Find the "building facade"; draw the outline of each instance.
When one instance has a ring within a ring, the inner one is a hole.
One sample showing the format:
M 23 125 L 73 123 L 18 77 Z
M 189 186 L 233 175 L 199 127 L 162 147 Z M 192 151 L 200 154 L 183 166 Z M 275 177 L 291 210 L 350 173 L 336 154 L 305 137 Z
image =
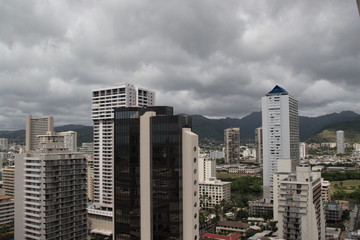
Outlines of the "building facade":
M 298 164 L 299 158 L 299 131 L 298 102 L 285 90 L 277 85 L 267 94 L 262 99 L 263 150 L 263 179 L 264 199 L 268 202 L 273 202 L 273 196 L 274 192 L 273 188 L 274 178 L 273 180 L 274 174 L 278 172 L 278 159 L 287 159 L 292 162 L 293 169 Z
M 152 239 L 156 240 L 175 239 L 199 239 L 199 222 L 198 209 L 199 205 L 198 188 L 198 136 L 191 132 L 191 119 L 186 116 L 174 116 L 172 107 L 149 107 L 145 108 L 132 107 L 128 108 L 115 108 L 114 155 L 114 239 Z
M 336 132 L 336 136 L 337 142 L 336 144 L 337 148 L 337 153 L 342 154 L 346 153 L 345 152 L 345 142 L 344 131 L 340 130 Z
M 325 240 L 325 216 L 323 203 L 321 195 L 321 172 L 311 172 L 310 167 L 296 167 L 296 173 L 292 173 L 287 177 L 279 181 L 278 194 L 278 201 L 274 205 L 274 211 L 277 211 L 278 219 L 278 236 L 281 238 L 299 240 L 305 239 L 320 240 Z
M 212 158 L 205 154 L 201 154 L 199 157 L 199 161 L 198 170 L 199 174 L 198 175 L 198 181 L 200 182 L 205 181 L 210 178 L 216 178 L 216 159 Z
M 68 131 L 64 132 L 60 132 L 57 134 L 64 137 L 64 147 L 68 149 L 70 151 L 77 151 L 77 132 L 73 131 Z
M 12 197 L 6 196 L 0 196 L 0 225 L 5 231 L 4 227 L 6 226 L 7 232 L 13 231 L 14 229 L 14 199 L 13 201 Z
M 0 150 L 7 150 L 9 146 L 8 145 L 8 139 L 6 138 L 0 138 Z
M 59 149 L 46 151 L 19 154 L 16 156 L 15 175 L 20 177 L 15 178 L 15 239 L 22 239 L 26 240 L 35 239 L 77 239 L 82 240 L 87 238 L 87 217 L 86 208 L 87 204 L 86 189 L 86 161 L 82 154 Z
M 203 181 L 199 182 L 200 205 L 200 207 L 208 208 L 212 208 L 216 205 L 220 204 L 222 200 L 226 200 L 226 201 L 230 200 L 231 192 L 231 182 L 224 182 L 215 178 L 210 178 L 205 181 Z
M 28 152 L 32 150 L 36 150 L 38 147 L 38 140 L 37 136 L 40 135 L 45 135 L 48 131 L 53 132 L 54 130 L 54 121 L 53 117 L 38 118 L 34 118 L 30 115 L 27 115 L 26 118 L 26 145 L 25 149 L 27 153 Z
M 224 130 L 224 134 L 225 154 L 225 162 L 228 163 L 235 163 L 239 161 L 240 157 L 240 128 L 228 128 Z
M 255 138 L 256 156 L 256 162 L 260 164 L 263 164 L 263 128 L 261 127 L 255 129 Z
M 14 197 L 15 191 L 14 192 L 15 186 L 15 170 L 14 172 L 15 167 L 13 166 L 7 166 L 2 169 L 3 188 L 6 196 Z
M 131 84 L 120 84 L 113 87 L 98 89 L 92 91 L 92 118 L 94 125 L 94 205 L 104 210 L 112 211 L 113 200 L 112 183 L 113 148 L 113 122 L 114 117 L 113 108 L 117 107 L 144 106 L 150 106 L 155 104 L 155 92 L 144 89 L 138 88 Z

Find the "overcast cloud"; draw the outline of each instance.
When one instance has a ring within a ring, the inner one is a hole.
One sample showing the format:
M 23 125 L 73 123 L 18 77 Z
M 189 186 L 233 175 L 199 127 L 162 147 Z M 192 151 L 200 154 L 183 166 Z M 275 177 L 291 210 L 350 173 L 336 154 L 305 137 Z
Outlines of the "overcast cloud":
M 173 105 L 177 113 L 200 114 L 212 117 L 242 117 L 252 112 L 261 110 L 260 98 L 278 84 L 284 88 L 299 101 L 300 115 L 313 116 L 346 110 L 360 111 L 360 20 L 355 0 L 303 0 L 299 1 L 277 0 L 195 0 L 25 0 L 3 0 L 0 4 L 0 130 L 25 129 L 25 114 L 31 114 L 36 117 L 54 115 L 56 125 L 73 124 L 92 124 L 90 117 L 91 90 L 126 82 L 156 90 L 158 105 Z

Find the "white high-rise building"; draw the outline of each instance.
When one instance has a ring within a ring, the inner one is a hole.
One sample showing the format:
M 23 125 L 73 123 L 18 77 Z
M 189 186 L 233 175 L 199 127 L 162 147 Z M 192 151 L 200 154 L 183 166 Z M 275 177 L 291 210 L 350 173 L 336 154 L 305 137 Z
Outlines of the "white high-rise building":
M 303 142 L 299 144 L 300 155 L 300 159 L 305 159 L 306 155 L 306 147 L 307 147 L 305 142 Z
M 216 178 L 216 159 L 212 158 L 210 158 L 207 154 L 203 154 L 199 156 L 199 162 L 198 169 L 199 173 L 198 178 L 199 182 L 205 181 L 210 178 Z
M 71 131 L 65 131 L 67 132 L 62 132 L 56 133 L 59 135 L 64 137 L 64 147 L 68 149 L 70 150 L 68 151 L 76 151 L 77 149 L 77 132 Z
M 32 116 L 27 114 L 26 119 L 26 152 L 28 152 L 32 150 L 36 150 L 38 147 L 38 140 L 37 136 L 46 134 L 48 132 L 53 132 L 54 130 L 54 121 L 53 117 L 36 118 L 32 118 Z
M 240 128 L 228 128 L 224 130 L 224 134 L 225 154 L 225 162 L 228 163 L 236 163 L 240 158 Z
M 297 100 L 290 96 L 289 93 L 279 86 L 275 86 L 268 94 L 262 98 L 262 114 L 263 136 L 263 178 L 264 198 L 266 202 L 273 202 L 273 180 L 274 174 L 278 172 L 278 159 L 287 159 L 292 162 L 291 165 L 293 168 L 297 165 L 299 157 L 299 129 L 298 106 Z
M 337 142 L 337 153 L 344 154 L 345 152 L 345 148 L 344 135 L 344 131 L 340 130 L 336 132 Z
M 94 205 L 95 209 L 90 209 L 89 213 L 97 216 L 98 218 L 92 222 L 92 228 L 97 228 L 95 231 L 100 234 L 112 234 L 112 228 L 113 190 L 113 147 L 114 115 L 113 108 L 118 107 L 143 106 L 151 106 L 155 104 L 155 92 L 141 88 L 137 88 L 131 84 L 126 83 L 111 87 L 93 90 L 92 93 L 92 118 L 94 125 L 94 180 Z M 96 223 L 101 221 L 108 221 L 108 224 L 102 224 L 96 225 Z
M 87 239 L 87 214 L 86 209 L 87 205 L 86 178 L 86 161 L 84 157 L 81 153 L 71 152 L 62 148 L 57 140 L 59 136 L 55 135 L 50 135 L 48 145 L 42 141 L 41 151 L 33 151 L 16 155 L 15 162 L 15 239 L 49 239 Z M 57 144 L 58 148 L 51 148 Z M 44 135 L 41 140 L 45 140 Z
M 260 164 L 263 164 L 263 128 L 261 127 L 255 129 L 255 138 L 256 156 L 256 162 Z
M 301 240 L 305 239 L 320 240 L 325 240 L 325 216 L 321 191 L 321 172 L 311 172 L 310 167 L 296 167 L 296 172 L 290 174 L 286 177 L 278 181 L 276 200 L 274 203 L 274 217 L 278 222 L 278 236 L 283 239 L 288 239 Z

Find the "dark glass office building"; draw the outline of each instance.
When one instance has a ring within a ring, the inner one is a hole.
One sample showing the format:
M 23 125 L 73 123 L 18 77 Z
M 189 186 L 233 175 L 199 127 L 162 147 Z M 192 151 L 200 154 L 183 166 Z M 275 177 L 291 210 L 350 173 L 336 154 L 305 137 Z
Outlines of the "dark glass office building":
M 197 135 L 191 132 L 191 118 L 183 115 L 173 115 L 173 107 L 128 107 L 128 108 L 115 108 L 114 135 L 114 234 L 116 240 L 138 240 L 142 239 L 165 240 L 179 240 L 198 239 L 198 219 L 197 172 L 198 140 Z

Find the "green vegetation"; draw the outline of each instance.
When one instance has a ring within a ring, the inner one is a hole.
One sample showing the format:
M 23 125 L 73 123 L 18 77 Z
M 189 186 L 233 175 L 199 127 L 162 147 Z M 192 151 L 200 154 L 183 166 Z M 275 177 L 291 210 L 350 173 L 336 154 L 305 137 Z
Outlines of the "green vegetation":
M 332 195 L 332 199 L 337 200 L 345 200 L 356 203 L 360 203 L 360 190 L 359 188 L 352 192 L 346 192 L 343 190 L 336 190 Z
M 341 190 L 347 192 L 345 193 L 350 193 L 355 191 L 360 188 L 360 180 L 346 180 L 344 181 L 335 181 L 331 182 L 331 193 L 333 193 L 338 190 Z
M 334 172 L 324 172 L 323 171 L 322 176 L 325 180 L 332 181 L 339 181 L 352 180 L 356 180 L 354 179 L 360 180 L 360 171 L 343 171 L 341 172 L 338 171 Z

